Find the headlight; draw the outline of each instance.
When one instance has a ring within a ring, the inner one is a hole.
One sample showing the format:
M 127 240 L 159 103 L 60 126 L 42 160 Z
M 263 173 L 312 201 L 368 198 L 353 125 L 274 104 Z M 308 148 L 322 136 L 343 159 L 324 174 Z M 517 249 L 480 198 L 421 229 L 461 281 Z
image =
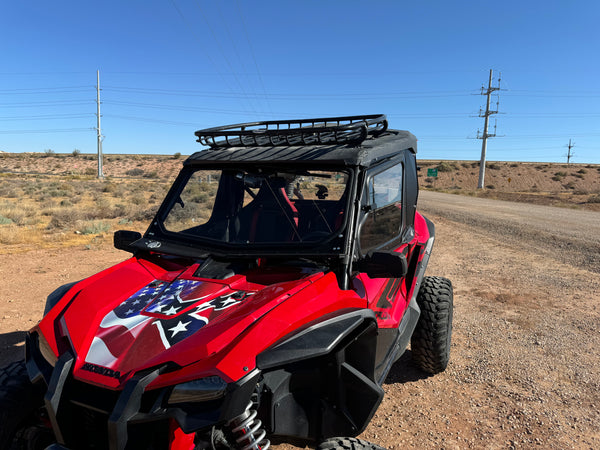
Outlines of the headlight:
M 58 359 L 51 348 L 49 344 L 45 338 L 42 334 L 38 334 L 38 347 L 41 354 L 46 361 L 53 367 L 54 367 Z
M 168 401 L 170 405 L 183 403 L 202 402 L 219 399 L 224 396 L 227 384 L 224 380 L 217 376 L 208 377 L 180 384 L 175 386 L 172 391 Z

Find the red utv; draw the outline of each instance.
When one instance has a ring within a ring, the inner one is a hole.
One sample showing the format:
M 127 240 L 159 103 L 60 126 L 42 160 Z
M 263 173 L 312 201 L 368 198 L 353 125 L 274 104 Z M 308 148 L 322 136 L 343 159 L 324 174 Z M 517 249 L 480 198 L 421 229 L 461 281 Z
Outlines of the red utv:
M 408 132 L 388 129 L 385 115 L 306 120 L 250 123 L 197 131 L 198 141 L 209 147 L 189 157 L 145 234 L 120 230 L 114 235 L 115 247 L 133 253 L 132 258 L 81 281 L 57 288 L 48 298 L 44 318 L 27 335 L 26 360 L 0 369 L 0 448 L 55 449 L 267 449 L 271 442 L 301 442 L 328 448 L 378 447 L 353 438 L 363 432 L 383 398 L 382 383 L 411 340 L 412 357 L 425 372 L 442 372 L 448 363 L 452 321 L 452 286 L 448 279 L 424 276 L 434 239 L 434 225 L 416 211 L 417 195 L 416 138 Z

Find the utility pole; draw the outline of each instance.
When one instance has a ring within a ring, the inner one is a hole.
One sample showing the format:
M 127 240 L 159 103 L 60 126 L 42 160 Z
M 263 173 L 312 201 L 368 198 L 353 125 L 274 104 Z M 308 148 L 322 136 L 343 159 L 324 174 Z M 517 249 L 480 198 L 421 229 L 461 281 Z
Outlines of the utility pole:
M 568 147 L 567 160 L 567 165 L 571 164 L 570 163 L 570 160 L 573 155 L 574 157 L 574 155 L 571 151 L 571 150 L 575 145 L 571 143 L 571 139 L 570 138 L 569 143 L 567 146 Z
M 99 70 L 97 70 L 97 129 L 97 141 L 98 163 L 98 178 L 102 179 L 104 177 L 103 172 L 103 165 L 102 142 L 101 126 L 100 99 L 100 91 Z
M 484 188 L 485 169 L 486 158 L 487 138 L 496 136 L 496 133 L 488 133 L 489 117 L 490 115 L 498 113 L 498 101 L 497 103 L 495 111 L 490 110 L 490 104 L 492 92 L 500 90 L 500 87 L 493 87 L 492 82 L 493 70 L 490 68 L 488 86 L 486 91 L 482 85 L 481 91 L 481 95 L 487 95 L 486 109 L 485 112 L 480 111 L 479 117 L 484 117 L 484 126 L 483 133 L 480 137 L 478 130 L 477 137 L 478 139 L 482 139 L 482 145 L 478 186 L 478 190 Z M 500 82 L 500 77 L 497 81 Z

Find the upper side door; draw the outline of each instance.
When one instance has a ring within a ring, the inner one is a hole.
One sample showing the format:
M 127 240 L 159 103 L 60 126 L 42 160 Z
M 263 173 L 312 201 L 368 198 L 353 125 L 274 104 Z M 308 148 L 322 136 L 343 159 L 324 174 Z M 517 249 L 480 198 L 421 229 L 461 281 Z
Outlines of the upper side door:
M 407 257 L 407 246 L 402 244 L 405 222 L 403 210 L 403 203 L 405 192 L 405 177 L 403 160 L 399 159 L 371 169 L 367 172 L 361 196 L 361 215 L 358 226 L 357 252 L 359 258 L 373 251 L 393 251 L 404 252 Z M 355 285 L 358 281 L 363 285 L 369 308 L 374 310 L 377 316 L 380 327 L 397 327 L 407 306 L 406 295 L 406 287 L 403 278 L 371 278 L 362 273 L 356 276 Z

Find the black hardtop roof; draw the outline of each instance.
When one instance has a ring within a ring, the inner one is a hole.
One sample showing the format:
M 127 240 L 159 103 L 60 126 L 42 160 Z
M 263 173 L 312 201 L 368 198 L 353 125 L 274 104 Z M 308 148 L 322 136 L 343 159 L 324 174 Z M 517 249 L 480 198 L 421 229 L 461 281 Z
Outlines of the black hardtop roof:
M 315 165 L 346 166 L 359 166 L 368 167 L 380 161 L 406 150 L 416 153 L 417 139 L 413 134 L 407 131 L 387 129 L 387 121 L 384 115 L 372 115 L 368 116 L 354 116 L 318 119 L 305 119 L 298 121 L 280 121 L 260 122 L 205 129 L 196 132 L 199 142 L 212 147 L 195 153 L 185 161 L 185 166 L 202 165 L 219 165 L 283 163 Z
M 413 134 L 407 131 L 395 130 L 389 130 L 378 137 L 365 140 L 358 148 L 345 145 L 316 145 L 294 146 L 254 147 L 232 147 L 227 149 L 205 150 L 194 153 L 185 161 L 185 165 L 211 165 L 238 164 L 291 163 L 296 164 L 305 162 L 310 164 L 338 166 L 359 166 L 368 167 L 382 160 L 406 150 L 416 153 L 417 140 Z

